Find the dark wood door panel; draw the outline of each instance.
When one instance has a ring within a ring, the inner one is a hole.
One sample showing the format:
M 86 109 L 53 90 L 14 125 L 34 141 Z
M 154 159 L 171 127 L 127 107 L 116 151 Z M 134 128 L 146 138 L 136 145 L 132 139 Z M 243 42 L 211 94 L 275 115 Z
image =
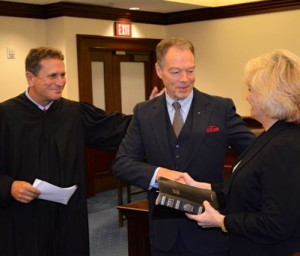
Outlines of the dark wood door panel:
M 144 62 L 145 92 L 145 99 L 148 98 L 154 85 L 161 89 L 163 86 L 156 74 L 154 66 L 155 64 L 155 48 L 160 39 L 114 38 L 116 37 L 107 37 L 83 35 L 77 35 L 78 70 L 79 92 L 79 99 L 86 102 L 93 103 L 93 94 L 92 73 L 91 62 L 102 62 L 104 67 L 105 110 L 109 112 L 116 111 L 122 111 L 121 92 L 121 81 L 120 62 Z M 109 189 L 117 188 L 118 182 L 113 176 L 111 169 L 111 165 L 116 153 L 114 152 L 103 151 L 90 148 L 86 148 L 86 162 L 87 184 L 87 195 L 92 197 L 95 193 Z

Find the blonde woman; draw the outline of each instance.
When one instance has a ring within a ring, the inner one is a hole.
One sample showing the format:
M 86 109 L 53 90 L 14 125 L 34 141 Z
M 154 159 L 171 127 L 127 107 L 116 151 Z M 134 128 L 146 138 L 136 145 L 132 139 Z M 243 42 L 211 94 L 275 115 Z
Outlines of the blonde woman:
M 196 221 L 198 225 L 205 229 L 217 227 L 228 233 L 230 237 L 230 256 L 287 256 L 296 255 L 300 250 L 300 202 L 299 198 L 300 192 L 300 64 L 300 58 L 287 50 L 276 50 L 249 61 L 245 69 L 245 82 L 249 89 L 247 99 L 251 106 L 251 116 L 263 125 L 264 131 L 244 152 L 237 161 L 232 171 L 232 175 L 228 183 L 223 186 L 205 183 L 197 182 L 187 174 L 182 175 L 187 183 L 191 185 L 215 190 L 224 209 L 223 214 L 213 209 L 208 202 L 204 202 L 205 212 L 199 215 L 186 215 L 191 219 Z

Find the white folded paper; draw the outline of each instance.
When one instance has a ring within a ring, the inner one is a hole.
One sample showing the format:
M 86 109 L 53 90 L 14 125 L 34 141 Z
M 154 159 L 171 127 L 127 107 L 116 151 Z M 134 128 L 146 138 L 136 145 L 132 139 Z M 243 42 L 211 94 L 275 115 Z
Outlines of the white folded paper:
M 59 187 L 39 179 L 35 179 L 33 186 L 37 188 L 41 191 L 41 194 L 37 198 L 42 199 L 56 202 L 61 203 L 67 205 L 69 200 L 77 188 L 77 185 L 71 186 L 72 187 L 63 188 Z

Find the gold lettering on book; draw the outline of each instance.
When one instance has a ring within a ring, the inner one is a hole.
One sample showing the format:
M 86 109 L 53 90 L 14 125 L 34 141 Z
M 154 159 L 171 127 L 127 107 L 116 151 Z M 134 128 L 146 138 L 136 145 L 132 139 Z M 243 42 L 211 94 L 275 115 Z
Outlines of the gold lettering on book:
M 180 195 L 180 190 L 176 189 L 172 189 L 173 194 Z

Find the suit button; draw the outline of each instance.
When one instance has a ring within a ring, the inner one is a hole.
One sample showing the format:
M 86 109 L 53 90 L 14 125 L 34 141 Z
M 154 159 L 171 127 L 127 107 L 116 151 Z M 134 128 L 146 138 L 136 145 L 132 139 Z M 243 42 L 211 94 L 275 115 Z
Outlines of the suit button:
M 174 156 L 178 159 L 179 159 L 179 155 Z
M 176 147 L 177 148 L 181 147 L 177 144 Z

